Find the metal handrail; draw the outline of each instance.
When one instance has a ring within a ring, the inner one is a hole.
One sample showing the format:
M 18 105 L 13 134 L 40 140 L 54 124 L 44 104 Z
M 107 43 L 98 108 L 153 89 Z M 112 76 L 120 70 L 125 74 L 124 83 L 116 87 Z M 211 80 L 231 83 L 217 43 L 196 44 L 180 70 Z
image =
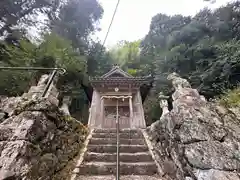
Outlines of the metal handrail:
M 53 81 L 55 76 L 56 76 L 56 75 L 58 71 L 60 75 L 62 75 L 66 73 L 66 69 L 62 68 L 53 68 L 37 67 L 6 67 L 0 66 L 0 70 L 33 70 L 31 71 L 40 70 L 53 70 L 53 72 L 51 74 L 50 78 L 48 80 L 46 87 L 45 86 L 44 90 L 42 94 L 42 97 L 45 97 L 47 93 L 49 88 L 51 85 Z
M 5 70 L 3 69 L 9 70 L 7 69 L 16 70 L 56 70 L 62 75 L 66 73 L 66 69 L 62 68 L 51 68 L 37 67 L 6 67 L 0 66 L 0 70 Z
M 55 76 L 56 76 L 57 72 L 57 70 L 54 70 L 51 74 L 50 78 L 48 80 L 47 85 L 46 85 L 42 94 L 42 97 L 45 97 L 47 93 L 49 88 L 53 81 Z
M 116 169 L 117 167 L 116 172 L 116 180 L 120 180 L 120 168 L 119 153 L 119 121 L 118 106 L 118 100 L 117 98 L 116 109 L 116 124 L 117 138 L 117 165 Z
M 116 141 L 117 149 L 117 158 L 116 162 L 117 160 L 116 164 L 117 162 L 116 169 L 116 180 L 120 180 L 120 159 L 119 161 L 120 157 L 119 159 L 120 152 L 119 143 L 120 145 L 119 138 L 120 140 L 119 135 L 120 128 L 119 125 L 119 114 L 118 110 L 119 106 L 119 99 L 125 100 L 124 99 L 132 98 L 132 96 L 119 96 L 115 95 L 117 96 L 102 96 L 101 99 L 105 98 L 110 99 L 117 99 L 116 106 L 116 130 L 117 138 L 116 136 L 117 142 Z

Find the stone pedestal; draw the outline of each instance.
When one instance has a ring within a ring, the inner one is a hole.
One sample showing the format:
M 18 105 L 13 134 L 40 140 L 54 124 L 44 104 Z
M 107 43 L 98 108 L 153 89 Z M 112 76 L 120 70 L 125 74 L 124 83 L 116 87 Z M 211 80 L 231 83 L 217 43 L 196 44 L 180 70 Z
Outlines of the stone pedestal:
M 160 103 L 159 101 L 160 107 L 162 110 L 162 116 L 161 116 L 162 118 L 165 114 L 169 113 L 168 107 L 168 103 L 167 98 L 168 100 L 169 96 L 164 96 L 162 92 L 159 93 L 159 97 Z

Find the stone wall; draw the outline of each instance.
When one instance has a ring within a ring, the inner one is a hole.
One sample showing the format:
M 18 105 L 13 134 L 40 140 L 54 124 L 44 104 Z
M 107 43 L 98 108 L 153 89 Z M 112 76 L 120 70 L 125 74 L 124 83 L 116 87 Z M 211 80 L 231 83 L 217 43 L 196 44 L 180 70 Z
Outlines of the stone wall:
M 162 116 L 161 119 L 150 126 L 147 130 L 150 139 L 153 145 L 153 151 L 160 166 L 161 175 L 167 179 L 172 180 L 240 180 L 240 121 L 238 113 L 240 109 L 234 111 L 225 108 L 215 103 L 207 102 L 204 97 L 200 96 L 197 90 L 192 88 L 185 80 L 181 81 L 182 79 L 173 74 L 174 78 L 170 77 L 176 90 L 172 96 L 173 100 L 173 109 L 168 113 Z
M 1 119 L 0 126 L 0 180 L 14 179 L 19 180 L 49 180 L 66 166 L 68 162 L 78 154 L 83 145 L 83 143 L 88 132 L 84 126 L 73 118 L 67 116 L 58 109 L 58 101 L 56 101 L 56 93 L 48 96 L 46 99 L 39 96 L 33 96 L 32 91 L 20 97 L 2 98 L 0 105 L 0 110 L 8 115 Z

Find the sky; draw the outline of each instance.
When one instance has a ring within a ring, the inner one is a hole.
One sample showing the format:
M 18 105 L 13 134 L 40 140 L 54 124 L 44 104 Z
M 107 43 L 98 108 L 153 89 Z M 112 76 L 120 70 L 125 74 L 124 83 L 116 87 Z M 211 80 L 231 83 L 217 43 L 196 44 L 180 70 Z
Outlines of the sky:
M 114 45 L 121 40 L 134 41 L 143 38 L 148 32 L 151 20 L 153 16 L 159 13 L 164 13 L 169 15 L 180 14 L 185 15 L 189 15 L 193 16 L 198 12 L 205 7 L 208 7 L 213 9 L 223 5 L 231 0 L 216 0 L 216 3 L 212 4 L 208 2 L 204 2 L 203 0 L 121 0 L 113 23 L 108 37 L 105 46 L 110 47 Z M 104 14 L 102 19 L 100 22 L 100 27 L 102 30 L 95 35 L 99 40 L 103 41 L 107 32 L 108 27 L 111 21 L 112 16 L 116 5 L 118 0 L 99 0 L 104 10 Z

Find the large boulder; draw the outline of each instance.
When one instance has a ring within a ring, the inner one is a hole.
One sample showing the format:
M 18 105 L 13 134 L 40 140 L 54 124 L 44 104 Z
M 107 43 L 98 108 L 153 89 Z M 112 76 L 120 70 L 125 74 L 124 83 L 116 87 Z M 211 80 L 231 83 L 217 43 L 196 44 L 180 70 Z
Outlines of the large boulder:
M 238 173 L 235 172 L 223 171 L 212 169 L 208 170 L 198 170 L 196 173 L 196 175 L 197 179 L 206 180 L 235 180 L 239 179 L 239 177 Z
M 15 106 L 11 106 L 12 110 L 7 111 L 12 115 L 1 123 L 0 124 L 0 180 L 9 178 L 18 179 L 37 180 L 35 179 L 51 180 L 54 174 L 64 168 L 73 157 L 77 155 L 82 146 L 88 131 L 82 124 L 70 116 L 66 116 L 59 110 L 57 106 L 46 98 L 26 99 L 21 98 L 21 103 L 19 103 Z M 5 108 L 10 105 L 5 104 Z
M 173 100 L 173 108 L 169 113 L 164 115 L 162 118 L 147 129 L 149 137 L 153 144 L 155 157 L 161 168 L 163 176 L 173 180 L 228 180 L 239 180 L 240 162 L 240 121 L 238 113 L 240 109 L 236 108 L 234 110 L 226 108 L 212 102 L 207 102 L 205 98 L 200 95 L 196 89 L 192 89 L 187 82 L 182 80 L 179 76 L 174 75 L 170 78 L 174 83 L 175 91 L 172 96 Z

